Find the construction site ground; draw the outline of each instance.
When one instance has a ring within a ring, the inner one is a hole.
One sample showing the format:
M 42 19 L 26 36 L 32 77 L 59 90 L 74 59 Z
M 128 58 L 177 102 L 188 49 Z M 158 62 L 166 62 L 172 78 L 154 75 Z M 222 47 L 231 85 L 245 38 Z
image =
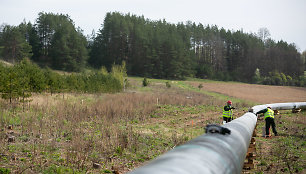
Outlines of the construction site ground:
M 243 170 L 243 173 L 306 173 L 306 141 L 305 137 L 306 133 L 306 112 L 304 111 L 297 113 L 293 113 L 289 110 L 283 110 L 277 115 L 275 115 L 276 128 L 278 132 L 278 136 L 276 136 L 272 133 L 270 138 L 264 138 L 262 134 L 265 123 L 263 118 L 259 117 L 256 130 L 256 158 L 254 162 L 255 168 L 248 170 Z M 262 85 L 238 83 L 226 82 L 190 82 L 191 85 L 196 88 L 201 84 L 203 91 L 208 91 L 261 104 L 291 102 L 306 102 L 306 88 L 299 87 L 279 86 Z

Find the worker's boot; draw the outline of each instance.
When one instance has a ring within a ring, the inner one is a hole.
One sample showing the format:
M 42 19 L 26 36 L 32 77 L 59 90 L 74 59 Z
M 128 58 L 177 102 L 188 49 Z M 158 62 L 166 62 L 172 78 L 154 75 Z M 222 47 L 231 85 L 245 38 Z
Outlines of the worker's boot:
M 270 138 L 270 135 L 265 135 L 265 138 Z

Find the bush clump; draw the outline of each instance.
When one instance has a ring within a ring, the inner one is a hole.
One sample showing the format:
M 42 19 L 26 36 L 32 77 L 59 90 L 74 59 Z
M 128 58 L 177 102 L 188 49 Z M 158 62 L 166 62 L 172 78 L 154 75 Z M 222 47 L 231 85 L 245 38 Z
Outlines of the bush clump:
M 143 82 L 144 83 L 142 83 L 144 87 L 148 86 L 149 84 L 149 82 L 146 77 L 144 77 Z

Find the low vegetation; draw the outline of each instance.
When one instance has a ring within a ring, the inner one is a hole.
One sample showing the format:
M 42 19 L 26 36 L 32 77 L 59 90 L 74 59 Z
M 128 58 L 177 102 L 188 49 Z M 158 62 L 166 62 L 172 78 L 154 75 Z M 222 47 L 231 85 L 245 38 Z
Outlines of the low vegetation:
M 63 92 L 94 93 L 109 93 L 120 92 L 124 88 L 126 81 L 125 82 L 126 76 L 125 66 L 124 62 L 121 66 L 113 65 L 111 72 L 106 71 L 104 67 L 99 71 L 93 71 L 75 74 L 74 73 L 62 75 L 53 71 L 49 69 L 42 69 L 27 59 L 24 59 L 20 62 L 12 66 L 7 66 L 0 63 L 0 91 L 2 99 L 8 99 L 12 103 L 13 101 L 26 102 L 32 93 L 50 92 L 51 94 Z
M 248 102 L 220 94 L 207 93 L 184 82 L 148 79 L 151 85 L 143 87 L 143 78 L 129 78 L 129 88 L 123 93 L 104 94 L 60 93 L 53 94 L 47 93 L 32 93 L 31 102 L 26 102 L 23 112 L 23 105 L 11 105 L 8 100 L 0 99 L 0 172 L 5 173 L 102 173 L 120 172 L 124 173 L 189 140 L 204 133 L 205 125 L 211 123 L 221 123 L 221 109 L 225 100 L 232 99 L 237 107 L 235 111 L 235 117 L 242 115 L 252 104 Z M 294 135 L 297 124 L 300 130 L 305 130 L 305 123 L 300 120 L 304 113 L 300 113 L 299 117 L 285 113 L 278 122 L 280 136 L 271 141 L 258 137 L 258 148 L 261 153 L 258 157 L 260 165 L 254 172 L 279 171 L 303 171 L 305 158 L 305 144 L 302 131 Z M 288 155 L 277 158 L 278 153 L 285 150 L 277 148 L 287 148 Z M 298 162 L 293 162 L 285 159 L 296 159 L 298 154 Z M 274 166 L 282 166 L 275 170 Z M 287 163 L 292 164 L 289 169 Z M 166 82 L 172 87 L 167 87 Z M 273 169 L 268 169 L 269 165 Z M 286 127 L 289 131 L 285 132 Z
M 258 121 L 257 130 L 258 131 L 256 140 L 257 146 L 257 155 L 256 159 L 257 163 L 257 168 L 251 171 L 254 173 L 305 173 L 306 165 L 306 147 L 305 136 L 306 126 L 305 111 L 295 114 L 291 113 L 291 111 L 280 111 L 280 114 L 275 116 L 277 129 L 279 136 L 266 139 L 261 136 L 262 128 L 264 125 L 264 121 L 262 118 Z
M 127 171 L 143 163 L 204 132 L 203 128 L 206 123 L 220 122 L 220 113 L 219 108 L 224 102 L 206 95 L 178 88 L 174 82 L 170 89 L 163 83 L 152 83 L 146 87 L 142 87 L 142 81 L 132 79 L 130 91 L 126 93 L 108 94 L 99 95 L 95 94 L 58 94 L 54 95 L 46 94 L 36 94 L 32 96 L 32 102 L 27 105 L 23 113 L 19 106 L 13 107 L 5 100 L 1 100 L 0 121 L 1 131 L 0 166 L 4 169 L 13 172 L 20 172 L 67 173 L 105 172 L 112 171 L 114 167 L 121 171 Z M 150 92 L 136 92 L 143 88 L 150 88 Z

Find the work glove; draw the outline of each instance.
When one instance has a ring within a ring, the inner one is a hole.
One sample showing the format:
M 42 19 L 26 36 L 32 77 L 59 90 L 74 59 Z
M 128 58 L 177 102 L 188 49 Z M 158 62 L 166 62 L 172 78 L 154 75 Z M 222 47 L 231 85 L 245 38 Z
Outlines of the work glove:
M 231 107 L 231 109 L 237 109 L 235 107 Z

